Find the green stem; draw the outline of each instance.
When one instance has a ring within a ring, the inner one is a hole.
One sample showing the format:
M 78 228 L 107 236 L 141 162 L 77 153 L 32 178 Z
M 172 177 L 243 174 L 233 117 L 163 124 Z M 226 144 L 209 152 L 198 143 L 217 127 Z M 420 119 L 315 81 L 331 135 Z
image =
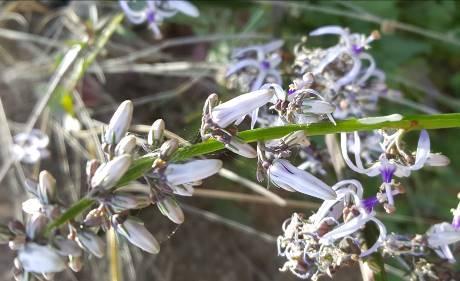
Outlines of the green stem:
M 307 125 L 289 125 L 276 127 L 260 128 L 241 132 L 237 135 L 248 143 L 259 141 L 281 138 L 287 134 L 295 131 L 304 130 L 307 136 L 323 135 L 343 132 L 366 131 L 380 129 L 402 129 L 406 130 L 437 129 L 453 128 L 460 127 L 460 113 L 454 113 L 450 114 L 426 115 L 417 115 L 405 116 L 399 121 L 389 121 L 370 124 L 365 124 L 356 119 L 337 121 L 336 125 L 328 122 L 318 123 Z M 182 161 L 194 157 L 215 152 L 224 148 L 223 144 L 215 140 L 207 140 L 207 141 L 193 145 L 180 148 L 173 157 L 173 161 Z M 140 157 L 134 161 L 130 168 L 118 183 L 117 187 L 122 186 L 141 177 L 146 172 L 150 169 L 155 159 L 151 157 Z M 86 198 L 79 201 L 60 217 L 48 226 L 48 230 L 57 227 L 70 220 L 81 212 L 90 207 L 88 203 L 90 199 Z

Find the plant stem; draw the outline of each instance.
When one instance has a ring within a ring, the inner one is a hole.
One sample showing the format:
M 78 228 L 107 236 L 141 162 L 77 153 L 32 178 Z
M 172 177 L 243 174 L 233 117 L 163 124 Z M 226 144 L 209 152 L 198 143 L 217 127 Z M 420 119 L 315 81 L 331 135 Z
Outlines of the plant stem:
M 423 115 L 416 115 L 406 116 L 398 121 L 388 121 L 369 124 L 359 119 L 353 119 L 341 121 L 337 121 L 336 125 L 329 122 L 318 123 L 307 125 L 289 125 L 276 127 L 260 128 L 241 132 L 237 135 L 247 143 L 280 138 L 292 132 L 303 130 L 307 136 L 311 136 L 331 134 L 343 132 L 366 131 L 380 129 L 402 129 L 406 130 L 435 129 L 455 128 L 460 126 L 460 113 L 453 113 L 451 114 Z M 218 151 L 224 148 L 223 144 L 215 140 L 207 140 L 207 141 L 193 145 L 180 148 L 175 154 L 173 158 L 174 161 L 182 161 L 194 157 Z M 122 186 L 141 177 L 146 172 L 151 168 L 154 158 L 150 156 L 145 156 L 137 159 L 133 162 L 130 168 L 121 179 L 116 186 L 118 187 Z M 70 220 L 91 206 L 94 200 L 89 198 L 83 198 L 75 204 L 57 219 L 48 226 L 48 231 L 61 225 Z

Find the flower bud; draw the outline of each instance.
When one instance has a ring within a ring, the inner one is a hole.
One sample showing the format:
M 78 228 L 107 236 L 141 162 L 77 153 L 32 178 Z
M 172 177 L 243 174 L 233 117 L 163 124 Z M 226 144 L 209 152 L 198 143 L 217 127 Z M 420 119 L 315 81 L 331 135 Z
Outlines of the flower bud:
M 150 206 L 151 202 L 149 194 L 133 194 L 121 192 L 117 192 L 110 196 L 108 202 L 116 211 L 120 211 L 132 209 L 141 209 Z
M 39 175 L 38 194 L 41 202 L 45 204 L 50 204 L 55 202 L 56 196 L 56 180 L 48 171 L 44 170 L 42 171 L 41 171 Z
M 235 153 L 247 158 L 256 158 L 257 154 L 255 149 L 250 145 L 246 143 L 237 137 L 233 136 L 228 144 L 224 144 L 226 148 Z
M 148 134 L 147 143 L 151 146 L 158 147 L 163 141 L 164 132 L 165 128 L 165 122 L 161 119 L 157 119 L 152 125 Z
M 36 239 L 44 230 L 49 221 L 49 219 L 44 215 L 40 213 L 36 213 L 32 215 L 32 217 L 28 220 L 26 231 L 28 239 L 29 238 L 32 240 Z
M 16 235 L 24 235 L 26 231 L 24 226 L 21 222 L 17 220 L 13 220 L 8 223 L 8 227 L 11 232 Z
M 61 256 L 59 256 L 56 250 L 47 245 L 40 245 L 32 242 L 28 242 L 23 249 L 19 250 L 18 258 L 21 264 L 25 271 L 35 273 L 47 273 L 58 272 L 62 271 L 67 267 Z
M 103 240 L 100 238 L 95 234 L 89 231 L 78 231 L 77 234 L 77 238 L 76 242 L 78 243 L 80 247 L 97 257 L 100 258 L 104 256 L 105 245 Z
M 82 250 L 81 249 L 76 242 L 72 240 L 66 239 L 63 237 L 59 236 L 53 241 L 53 245 L 60 255 L 65 256 L 74 256 L 74 257 L 83 255 L 82 254 Z
M 304 131 L 300 130 L 289 134 L 282 138 L 283 142 L 289 147 L 293 146 L 294 145 L 298 145 L 309 146 L 310 144 L 310 142 L 306 136 Z
M 179 145 L 178 141 L 175 139 L 170 139 L 163 143 L 160 148 L 160 158 L 164 160 L 166 160 L 170 157 L 171 157 L 174 152 L 178 149 Z
M 122 102 L 112 117 L 110 121 L 106 132 L 105 133 L 103 140 L 105 143 L 114 145 L 118 143 L 125 135 L 131 123 L 133 110 L 133 103 L 129 100 Z
M 184 221 L 184 214 L 181 208 L 177 202 L 173 197 L 167 197 L 158 201 L 157 204 L 158 208 L 163 215 L 167 217 L 173 222 L 177 224 L 182 224 Z
M 116 226 L 117 232 L 121 234 L 133 244 L 143 250 L 152 254 L 157 254 L 160 250 L 160 245 L 153 235 L 148 231 L 142 223 L 138 222 L 134 219 L 128 218 L 123 223 Z
M 217 173 L 221 169 L 222 165 L 222 161 L 214 159 L 204 159 L 202 160 L 193 160 L 183 164 L 169 164 L 166 169 L 165 174 L 169 183 L 173 185 L 178 185 L 190 183 L 198 181 L 211 176 Z
M 124 136 L 115 148 L 115 155 L 129 154 L 133 154 L 132 153 L 136 146 L 136 137 L 132 135 Z
M 94 188 L 100 187 L 104 189 L 109 189 L 113 187 L 118 181 L 126 172 L 129 168 L 131 163 L 131 155 L 125 154 L 116 157 L 112 160 L 107 163 L 102 165 L 95 171 L 94 175 L 91 180 L 91 187 Z

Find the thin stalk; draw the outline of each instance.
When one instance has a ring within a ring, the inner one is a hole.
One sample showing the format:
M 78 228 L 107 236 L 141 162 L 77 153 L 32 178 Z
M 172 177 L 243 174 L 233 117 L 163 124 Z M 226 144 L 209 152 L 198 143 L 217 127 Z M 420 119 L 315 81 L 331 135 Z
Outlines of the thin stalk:
M 383 129 L 402 129 L 406 130 L 435 129 L 456 128 L 460 127 L 460 113 L 453 113 L 451 114 L 423 115 L 416 115 L 406 116 L 398 121 L 389 121 L 374 123 L 368 122 L 364 123 L 362 119 L 353 119 L 341 121 L 337 121 L 336 125 L 329 122 L 319 123 L 307 125 L 290 125 L 266 128 L 260 128 L 241 132 L 237 135 L 247 143 L 280 138 L 291 132 L 302 130 L 309 136 L 332 134 L 343 132 L 364 131 Z M 215 152 L 224 148 L 223 144 L 215 140 L 207 140 L 207 141 L 193 145 L 180 148 L 172 158 L 176 161 L 182 161 L 191 158 Z M 154 158 L 150 156 L 145 156 L 139 158 L 133 162 L 130 168 L 121 179 L 118 183 L 117 187 L 122 186 L 141 177 L 151 168 Z M 91 206 L 94 200 L 89 198 L 83 198 L 75 204 L 57 219 L 48 226 L 48 231 L 60 226 L 73 218 Z

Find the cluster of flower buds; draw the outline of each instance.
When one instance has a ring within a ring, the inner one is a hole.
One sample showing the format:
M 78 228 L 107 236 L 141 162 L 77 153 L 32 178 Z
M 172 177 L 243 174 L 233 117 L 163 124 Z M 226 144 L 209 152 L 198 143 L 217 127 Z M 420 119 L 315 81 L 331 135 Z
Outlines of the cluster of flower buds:
M 162 34 L 159 28 L 165 19 L 175 16 L 179 12 L 191 17 L 199 17 L 199 10 L 192 4 L 184 0 L 148 0 L 141 4 L 126 0 L 120 0 L 119 2 L 122 9 L 129 20 L 134 24 L 141 24 L 146 22 L 154 35 L 155 39 L 162 39 Z
M 194 191 L 194 186 L 200 185 L 202 180 L 215 174 L 219 171 L 222 166 L 222 161 L 215 159 L 201 159 L 191 160 L 184 163 L 172 163 L 173 156 L 179 147 L 178 141 L 174 139 L 163 141 L 164 124 L 163 120 L 158 120 L 153 123 L 150 131 L 147 145 L 145 148 L 156 157 L 150 172 L 146 174 L 146 179 L 150 186 L 152 203 L 156 203 L 161 213 L 177 224 L 181 224 L 184 220 L 183 212 L 175 199 L 174 195 L 185 196 L 192 196 Z
M 235 83 L 242 92 L 252 92 L 260 89 L 263 84 L 270 83 L 282 84 L 281 74 L 278 68 L 281 61 L 281 57 L 278 50 L 283 46 L 284 42 L 281 40 L 277 40 L 264 45 L 255 45 L 233 50 L 231 57 L 232 61 L 228 67 L 226 75 L 229 79 L 229 87 L 232 88 Z
M 145 208 L 155 203 L 163 215 L 178 224 L 184 222 L 184 215 L 174 196 L 191 196 L 195 186 L 200 184 L 202 180 L 217 173 L 222 166 L 222 161 L 213 159 L 190 160 L 184 163 L 174 163 L 174 154 L 179 147 L 177 140 L 173 139 L 164 141 L 165 125 L 163 120 L 159 119 L 152 124 L 146 141 L 140 140 L 128 132 L 132 120 L 133 108 L 132 102 L 128 100 L 120 104 L 101 136 L 103 157 L 101 161 L 94 159 L 87 162 L 86 172 L 88 189 L 87 198 L 97 203 L 94 208 L 88 211 L 80 222 L 76 217 L 69 221 L 66 228 L 47 229 L 48 225 L 64 213 L 66 207 L 57 199 L 56 181 L 51 174 L 46 171 L 40 173 L 38 183 L 28 180 L 27 185 L 31 197 L 22 204 L 23 211 L 30 215 L 25 225 L 18 221 L 13 221 L 7 226 L 0 226 L 0 243 L 9 243 L 11 249 L 18 251 L 15 267 L 16 278 L 20 281 L 25 272 L 51 279 L 54 273 L 59 272 L 69 267 L 78 272 L 82 266 L 82 257 L 83 251 L 97 257 L 102 257 L 106 249 L 105 243 L 98 235 L 100 230 L 106 231 L 112 228 L 134 245 L 148 253 L 157 254 L 160 249 L 160 243 L 135 216 L 130 215 L 130 211 Z M 146 184 L 134 181 L 119 187 L 120 181 L 127 172 L 138 153 L 138 141 L 147 153 L 141 157 L 155 157 L 152 169 L 145 174 Z
M 39 175 L 39 179 L 38 183 L 29 180 L 27 183 L 28 192 L 33 197 L 25 201 L 22 205 L 23 211 L 28 215 L 26 224 L 16 220 L 12 221 L 6 226 L 0 226 L 0 243 L 7 243 L 11 249 L 17 251 L 17 257 L 14 263 L 14 275 L 16 280 L 23 280 L 23 274 L 26 272 L 36 275 L 37 277 L 42 276 L 49 281 L 54 275 L 54 273 L 62 271 L 68 266 L 77 272 L 81 265 L 79 263 L 82 251 L 75 240 L 60 233 L 54 233 L 51 235 L 46 234 L 46 228 L 48 224 L 62 213 L 63 209 L 57 197 L 56 186 L 56 181 L 52 175 L 46 171 L 42 171 Z

